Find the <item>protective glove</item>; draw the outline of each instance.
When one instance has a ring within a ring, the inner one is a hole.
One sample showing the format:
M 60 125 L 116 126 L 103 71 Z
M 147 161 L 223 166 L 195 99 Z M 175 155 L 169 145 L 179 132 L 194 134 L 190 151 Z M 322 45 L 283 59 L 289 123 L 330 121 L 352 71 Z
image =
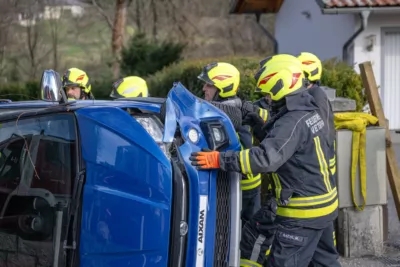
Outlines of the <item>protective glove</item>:
M 192 153 L 190 158 L 188 159 L 190 160 L 192 165 L 197 167 L 196 168 L 199 170 L 213 169 L 217 169 L 220 168 L 219 157 L 220 152 L 216 151 L 213 151 L 207 148 L 203 148 L 201 152 L 194 152 Z
M 242 104 L 241 110 L 242 114 L 242 118 L 244 118 L 250 113 L 254 112 L 258 113 L 258 107 L 253 104 L 252 102 L 248 101 L 244 101 Z
M 242 122 L 242 124 L 247 125 L 248 125 L 253 128 L 254 128 L 257 126 L 261 127 L 264 125 L 264 121 L 260 116 L 258 113 L 254 112 L 249 112 L 245 117 Z
M 271 196 L 267 196 L 267 198 L 266 202 L 262 205 L 261 209 L 256 212 L 253 216 L 252 220 L 256 222 L 256 226 L 258 230 L 262 233 L 266 235 L 272 230 L 276 229 L 275 218 L 276 218 L 277 206 L 278 208 L 275 198 Z

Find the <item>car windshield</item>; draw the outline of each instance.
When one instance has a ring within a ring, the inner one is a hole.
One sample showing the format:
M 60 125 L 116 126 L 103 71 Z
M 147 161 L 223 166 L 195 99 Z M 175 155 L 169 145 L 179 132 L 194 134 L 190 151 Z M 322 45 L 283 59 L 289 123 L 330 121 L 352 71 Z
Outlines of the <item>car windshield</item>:
M 75 119 L 72 114 L 52 114 L 31 118 L 27 118 L 4 122 L 0 122 L 0 239 L 3 245 L 0 249 L 0 253 L 7 254 L 5 258 L 11 260 L 7 264 L 24 267 L 33 266 L 51 266 L 54 252 L 53 243 L 55 237 L 53 233 L 56 228 L 56 218 L 55 207 L 60 204 L 66 212 L 71 200 L 73 182 L 76 172 L 77 159 L 76 154 L 76 136 Z M 65 211 L 62 225 L 68 222 Z

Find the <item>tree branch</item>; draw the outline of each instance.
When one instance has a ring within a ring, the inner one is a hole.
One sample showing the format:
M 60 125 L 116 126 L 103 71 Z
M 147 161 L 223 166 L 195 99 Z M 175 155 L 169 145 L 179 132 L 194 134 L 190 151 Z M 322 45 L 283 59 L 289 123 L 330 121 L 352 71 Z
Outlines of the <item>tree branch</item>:
M 169 0 L 168 1 L 168 3 L 172 6 L 175 11 L 178 11 L 183 19 L 196 30 L 196 32 L 200 33 L 200 31 L 198 27 L 190 20 L 188 16 L 186 16 L 182 10 L 173 3 L 173 1 Z
M 106 13 L 102 7 L 100 7 L 96 1 L 97 0 L 92 0 L 92 5 L 96 7 L 101 15 L 104 17 L 107 23 L 111 30 L 113 30 L 113 23 L 109 16 Z

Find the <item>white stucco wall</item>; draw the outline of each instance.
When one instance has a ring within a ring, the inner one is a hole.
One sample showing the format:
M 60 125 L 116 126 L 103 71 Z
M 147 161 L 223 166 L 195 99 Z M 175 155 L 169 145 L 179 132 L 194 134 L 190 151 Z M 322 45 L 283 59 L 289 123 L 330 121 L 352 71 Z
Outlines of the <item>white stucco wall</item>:
M 359 72 L 358 64 L 367 61 L 371 61 L 373 68 L 376 82 L 378 86 L 380 86 L 379 90 L 384 110 L 385 116 L 389 121 L 389 128 L 398 130 L 400 127 L 400 91 L 399 93 L 400 86 L 397 86 L 399 80 L 397 72 L 400 68 L 400 61 L 394 58 L 391 59 L 391 64 L 395 64 L 397 65 L 392 65 L 390 70 L 385 70 L 383 66 L 383 51 L 384 45 L 382 42 L 382 28 L 400 28 L 400 11 L 396 14 L 393 13 L 389 14 L 370 14 L 367 29 L 355 40 L 354 49 L 355 70 Z M 372 50 L 368 51 L 366 47 L 372 35 L 375 41 Z M 400 47 L 396 50 L 393 46 L 390 51 L 397 57 L 400 56 Z M 388 71 L 386 76 L 385 78 L 384 71 Z M 383 81 L 384 78 L 389 80 Z
M 392 27 L 400 27 L 400 12 L 397 14 L 375 14 L 371 13 L 368 19 L 368 24 L 367 29 L 362 32 L 354 41 L 354 66 L 355 70 L 359 73 L 359 69 L 358 64 L 367 61 L 371 61 L 373 68 L 376 81 L 378 86 L 382 83 L 381 76 L 382 78 L 381 67 L 381 52 L 382 54 L 381 45 L 382 38 L 381 33 L 381 28 Z M 367 41 L 366 36 L 376 35 L 375 36 L 376 43 L 373 47 L 372 51 L 367 51 L 366 48 Z
M 297 54 L 304 51 L 308 51 L 314 53 L 322 60 L 328 59 L 334 57 L 342 58 L 342 49 L 344 44 L 351 36 L 354 32 L 355 26 L 355 16 L 350 14 L 342 15 L 323 15 L 318 5 L 315 0 L 285 0 L 276 17 L 275 26 L 275 36 L 279 46 L 278 53 L 282 53 Z M 309 19 L 301 12 L 307 12 L 311 15 Z

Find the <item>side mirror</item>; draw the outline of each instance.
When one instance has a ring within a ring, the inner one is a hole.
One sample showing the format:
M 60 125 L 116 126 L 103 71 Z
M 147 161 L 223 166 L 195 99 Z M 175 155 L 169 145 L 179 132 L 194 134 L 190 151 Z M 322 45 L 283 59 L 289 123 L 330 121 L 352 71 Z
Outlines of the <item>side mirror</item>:
M 62 83 L 60 75 L 56 71 L 52 70 L 45 70 L 42 75 L 41 82 L 41 99 L 45 101 L 64 103 L 68 102 L 66 95 L 63 89 L 62 88 Z

